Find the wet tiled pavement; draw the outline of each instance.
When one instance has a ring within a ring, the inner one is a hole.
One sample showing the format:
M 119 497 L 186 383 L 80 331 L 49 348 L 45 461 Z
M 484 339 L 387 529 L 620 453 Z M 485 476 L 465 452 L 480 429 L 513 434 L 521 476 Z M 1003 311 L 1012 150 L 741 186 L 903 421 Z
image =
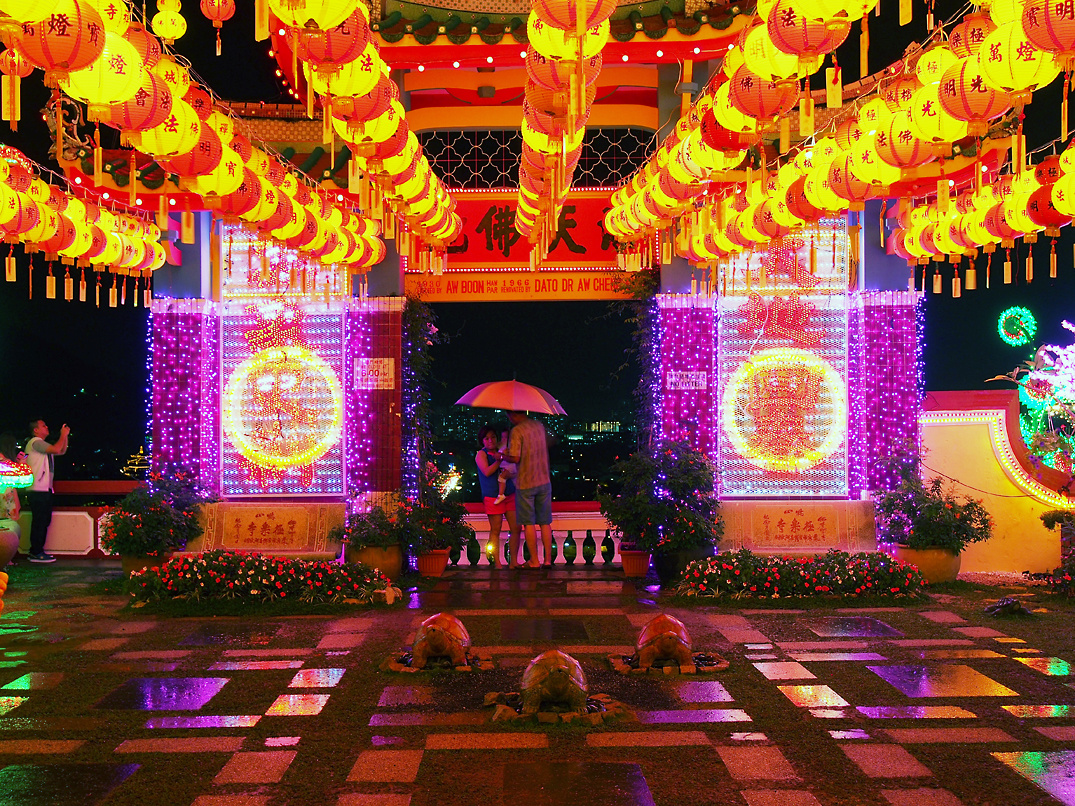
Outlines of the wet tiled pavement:
M 63 563 L 12 578 L 0 623 L 0 804 L 94 804 L 424 806 L 428 804 L 624 804 L 744 804 L 748 806 L 826 806 L 860 804 L 923 806 L 1075 804 L 1075 658 L 1067 613 L 1026 620 L 997 620 L 948 597 L 908 607 L 777 610 L 677 606 L 653 589 L 617 578 L 617 569 L 597 567 L 511 574 L 484 569 L 453 570 L 431 590 L 407 592 L 404 608 L 361 610 L 352 615 L 266 618 L 158 618 L 124 608 L 121 597 L 92 594 L 92 584 L 119 574 L 116 564 Z M 591 688 L 627 705 L 630 717 L 598 725 L 495 722 L 482 702 L 489 691 L 515 691 L 528 659 L 555 646 L 580 660 Z M 688 625 L 696 651 L 722 654 L 732 665 L 724 672 L 692 676 L 654 672 L 623 677 L 610 670 L 608 655 L 630 654 L 641 626 L 659 612 L 670 612 Z M 408 646 L 421 619 L 441 609 L 456 613 L 465 622 L 480 656 L 493 660 L 493 671 L 397 673 L 379 671 L 379 662 Z

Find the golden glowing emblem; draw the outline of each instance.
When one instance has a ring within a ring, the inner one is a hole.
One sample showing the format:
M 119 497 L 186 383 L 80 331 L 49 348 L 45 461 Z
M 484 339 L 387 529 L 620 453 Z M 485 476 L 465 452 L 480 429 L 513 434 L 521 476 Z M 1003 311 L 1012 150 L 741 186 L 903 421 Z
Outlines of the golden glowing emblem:
M 253 464 L 266 468 L 281 469 L 310 465 L 326 453 L 340 440 L 343 415 L 343 395 L 337 374 L 323 359 L 305 347 L 287 346 L 261 350 L 238 366 L 228 379 L 224 394 L 224 433 L 240 454 Z
M 845 383 L 833 366 L 813 353 L 798 348 L 772 348 L 753 355 L 734 372 L 726 384 L 722 401 L 723 427 L 738 454 L 760 469 L 782 473 L 801 473 L 821 463 L 838 449 L 845 439 L 847 408 Z

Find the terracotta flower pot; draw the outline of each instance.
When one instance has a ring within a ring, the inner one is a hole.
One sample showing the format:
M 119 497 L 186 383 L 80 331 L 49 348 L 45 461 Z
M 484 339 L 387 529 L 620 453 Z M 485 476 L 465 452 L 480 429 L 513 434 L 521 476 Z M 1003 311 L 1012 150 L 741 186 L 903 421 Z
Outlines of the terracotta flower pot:
M 961 565 L 961 555 L 948 549 L 938 548 L 915 549 L 896 544 L 889 547 L 888 552 L 896 559 L 908 564 L 916 566 L 926 580 L 930 583 L 950 582 L 956 580 Z
M 632 578 L 644 578 L 647 574 L 649 569 L 651 558 L 651 553 L 646 551 L 632 550 L 628 550 L 620 549 L 620 555 L 621 563 L 625 577 Z
M 417 555 L 416 560 L 419 573 L 423 576 L 428 577 L 438 577 L 442 576 L 448 564 L 450 551 L 449 549 L 435 549 L 425 553 Z
M 356 563 L 360 562 L 370 567 L 378 569 L 391 580 L 396 581 L 402 573 L 403 556 L 401 547 L 397 545 L 385 548 L 375 547 L 354 547 L 347 545 L 345 552 L 346 563 Z

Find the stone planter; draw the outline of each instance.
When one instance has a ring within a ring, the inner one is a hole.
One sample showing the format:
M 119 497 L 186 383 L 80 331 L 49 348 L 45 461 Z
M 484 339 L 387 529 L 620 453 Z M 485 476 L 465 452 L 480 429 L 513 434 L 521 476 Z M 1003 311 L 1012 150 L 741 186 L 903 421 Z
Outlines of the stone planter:
M 930 583 L 950 582 L 956 580 L 960 567 L 961 555 L 950 550 L 941 548 L 915 549 L 895 544 L 888 547 L 888 552 L 896 559 L 908 564 L 916 566 L 926 580 Z
M 172 556 L 172 552 L 162 552 L 155 555 L 121 555 L 120 559 L 122 571 L 125 577 L 129 577 L 133 571 L 142 571 L 147 568 L 163 565 Z
M 689 562 L 714 556 L 715 548 L 712 544 L 688 549 L 682 549 L 669 552 L 658 552 L 653 555 L 653 565 L 662 586 L 666 586 L 675 582 L 679 579 Z
M 402 548 L 397 545 L 384 548 L 368 546 L 364 547 L 354 547 L 347 545 L 345 549 L 345 558 L 348 563 L 362 563 L 368 566 L 379 570 L 392 581 L 398 580 L 402 573 L 403 557 Z
M 651 558 L 651 553 L 646 551 L 630 550 L 620 549 L 620 556 L 622 567 L 625 577 L 630 578 L 644 578 L 647 574 L 649 569 Z
M 425 553 L 416 556 L 417 567 L 420 574 L 425 577 L 438 577 L 442 576 L 448 564 L 450 551 L 449 549 L 435 549 Z

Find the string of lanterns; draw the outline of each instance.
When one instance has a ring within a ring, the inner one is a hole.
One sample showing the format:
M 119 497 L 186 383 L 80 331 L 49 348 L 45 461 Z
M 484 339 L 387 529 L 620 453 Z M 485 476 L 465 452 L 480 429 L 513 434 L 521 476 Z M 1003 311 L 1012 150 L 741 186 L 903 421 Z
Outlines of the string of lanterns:
M 385 254 L 379 224 L 333 203 L 329 196 L 299 176 L 237 131 L 234 119 L 217 107 L 209 93 L 193 80 L 185 67 L 163 51 L 160 39 L 133 20 L 123 0 L 64 0 L 34 6 L 22 0 L 7 0 L 0 9 L 10 14 L 4 32 L 10 35 L 10 46 L 0 57 L 0 70 L 5 71 L 2 105 L 5 118 L 17 123 L 17 81 L 37 66 L 45 71 L 45 83 L 86 104 L 90 121 L 119 129 L 122 142 L 153 158 L 164 170 L 177 175 L 180 190 L 200 196 L 206 207 L 225 217 L 244 221 L 263 235 L 299 252 L 303 260 L 330 265 L 348 274 L 360 272 L 382 260 Z M 63 107 L 55 93 L 57 154 L 63 154 Z M 94 182 L 100 186 L 103 179 L 102 148 L 94 148 Z M 171 0 L 177 8 L 166 8 L 154 18 L 154 27 L 162 36 L 161 13 L 178 13 L 178 0 Z M 134 155 L 131 151 L 131 205 L 135 205 Z M 215 13 L 222 20 L 230 16 L 226 0 Z M 167 194 L 160 194 L 161 216 L 169 211 Z M 167 38 L 175 39 L 178 28 L 171 28 Z M 338 276 L 326 281 L 339 288 Z
M 1032 241 L 1040 231 L 1053 238 L 1075 211 L 1075 156 L 1070 150 L 1030 167 L 1022 133 L 1023 110 L 1035 91 L 1066 72 L 1061 138 L 1067 138 L 1067 97 L 1075 54 L 1075 17 L 1041 0 L 996 0 L 986 13 L 971 13 L 952 28 L 946 40 L 888 70 L 878 92 L 860 98 L 829 135 L 814 133 L 812 95 L 800 92 L 799 79 L 819 69 L 825 55 L 845 40 L 850 20 L 863 18 L 863 53 L 869 42 L 865 15 L 874 4 L 868 0 L 838 3 L 779 0 L 759 4 L 759 21 L 742 32 L 714 80 L 645 166 L 614 194 L 604 225 L 623 246 L 622 263 L 631 270 L 649 260 L 656 240 L 666 260 L 673 249 L 696 266 L 716 267 L 736 254 L 764 248 L 770 241 L 813 226 L 825 215 L 862 208 L 866 199 L 899 196 L 898 225 L 889 247 L 915 265 L 947 257 L 955 264 L 981 249 L 991 254 L 998 244 L 1009 251 L 1017 237 Z M 743 173 L 730 171 L 742 165 L 750 148 L 779 130 L 782 152 L 788 152 L 789 112 L 799 103 L 799 134 L 814 141 L 772 168 L 752 155 Z M 830 110 L 842 106 L 842 87 L 832 67 L 826 74 L 826 100 Z M 1005 152 L 1012 143 L 1012 173 L 997 177 L 1001 161 L 986 159 L 989 152 Z M 975 159 L 954 158 L 954 144 L 973 136 Z M 977 287 L 974 266 L 966 271 L 966 288 Z M 959 296 L 962 286 L 958 267 L 953 278 L 953 294 Z M 1054 245 L 1049 274 L 1057 272 Z M 1010 283 L 1010 258 L 1005 264 L 1004 279 Z M 940 272 L 934 275 L 934 290 L 940 292 Z M 1028 257 L 1027 278 L 1033 277 L 1032 257 Z
M 526 53 L 527 80 L 524 93 L 522 132 L 523 146 L 519 171 L 519 193 L 514 227 L 532 243 L 531 266 L 534 270 L 547 255 L 549 246 L 556 235 L 561 210 L 571 184 L 571 177 L 581 155 L 585 127 L 596 92 L 596 80 L 602 68 L 602 51 L 609 38 L 609 18 L 616 9 L 616 0 L 539 0 L 534 3 L 527 24 L 529 46 Z
M 442 271 L 448 246 L 463 228 L 452 197 L 433 171 L 406 119 L 396 83 L 392 81 L 369 25 L 369 11 L 362 2 L 338 0 L 299 2 L 292 0 L 269 0 L 269 7 L 287 28 L 278 51 L 285 45 L 291 48 L 295 69 L 301 61 L 309 90 L 310 113 L 315 97 L 321 99 L 324 142 L 331 144 L 336 136 L 348 144 L 352 157 L 349 172 L 349 190 L 357 193 L 360 207 L 376 220 L 383 221 L 386 237 L 396 236 L 396 217 L 403 219 L 404 227 L 399 230 L 399 250 L 422 270 Z
M 109 270 L 114 276 L 108 304 L 115 308 L 119 297 L 126 298 L 127 279 L 119 289 L 118 277 L 134 277 L 136 289 L 145 278 L 143 305 L 149 306 L 148 277 L 166 261 L 165 249 L 159 242 L 161 232 L 156 225 L 135 216 L 115 212 L 95 202 L 77 197 L 58 186 L 49 184 L 40 179 L 35 165 L 15 149 L 4 147 L 0 152 L 0 233 L 9 244 L 20 242 L 31 256 L 29 289 L 33 290 L 33 254 L 41 251 L 49 262 L 45 296 L 55 299 L 57 291 L 52 262 L 59 260 L 65 265 L 64 298 L 71 302 L 75 293 L 71 267 L 81 268 L 78 296 L 85 303 L 87 295 L 86 268 L 93 267 L 99 272 L 95 294 L 96 304 L 100 305 L 100 271 Z M 6 280 L 16 282 L 14 259 L 9 250 L 6 260 Z

